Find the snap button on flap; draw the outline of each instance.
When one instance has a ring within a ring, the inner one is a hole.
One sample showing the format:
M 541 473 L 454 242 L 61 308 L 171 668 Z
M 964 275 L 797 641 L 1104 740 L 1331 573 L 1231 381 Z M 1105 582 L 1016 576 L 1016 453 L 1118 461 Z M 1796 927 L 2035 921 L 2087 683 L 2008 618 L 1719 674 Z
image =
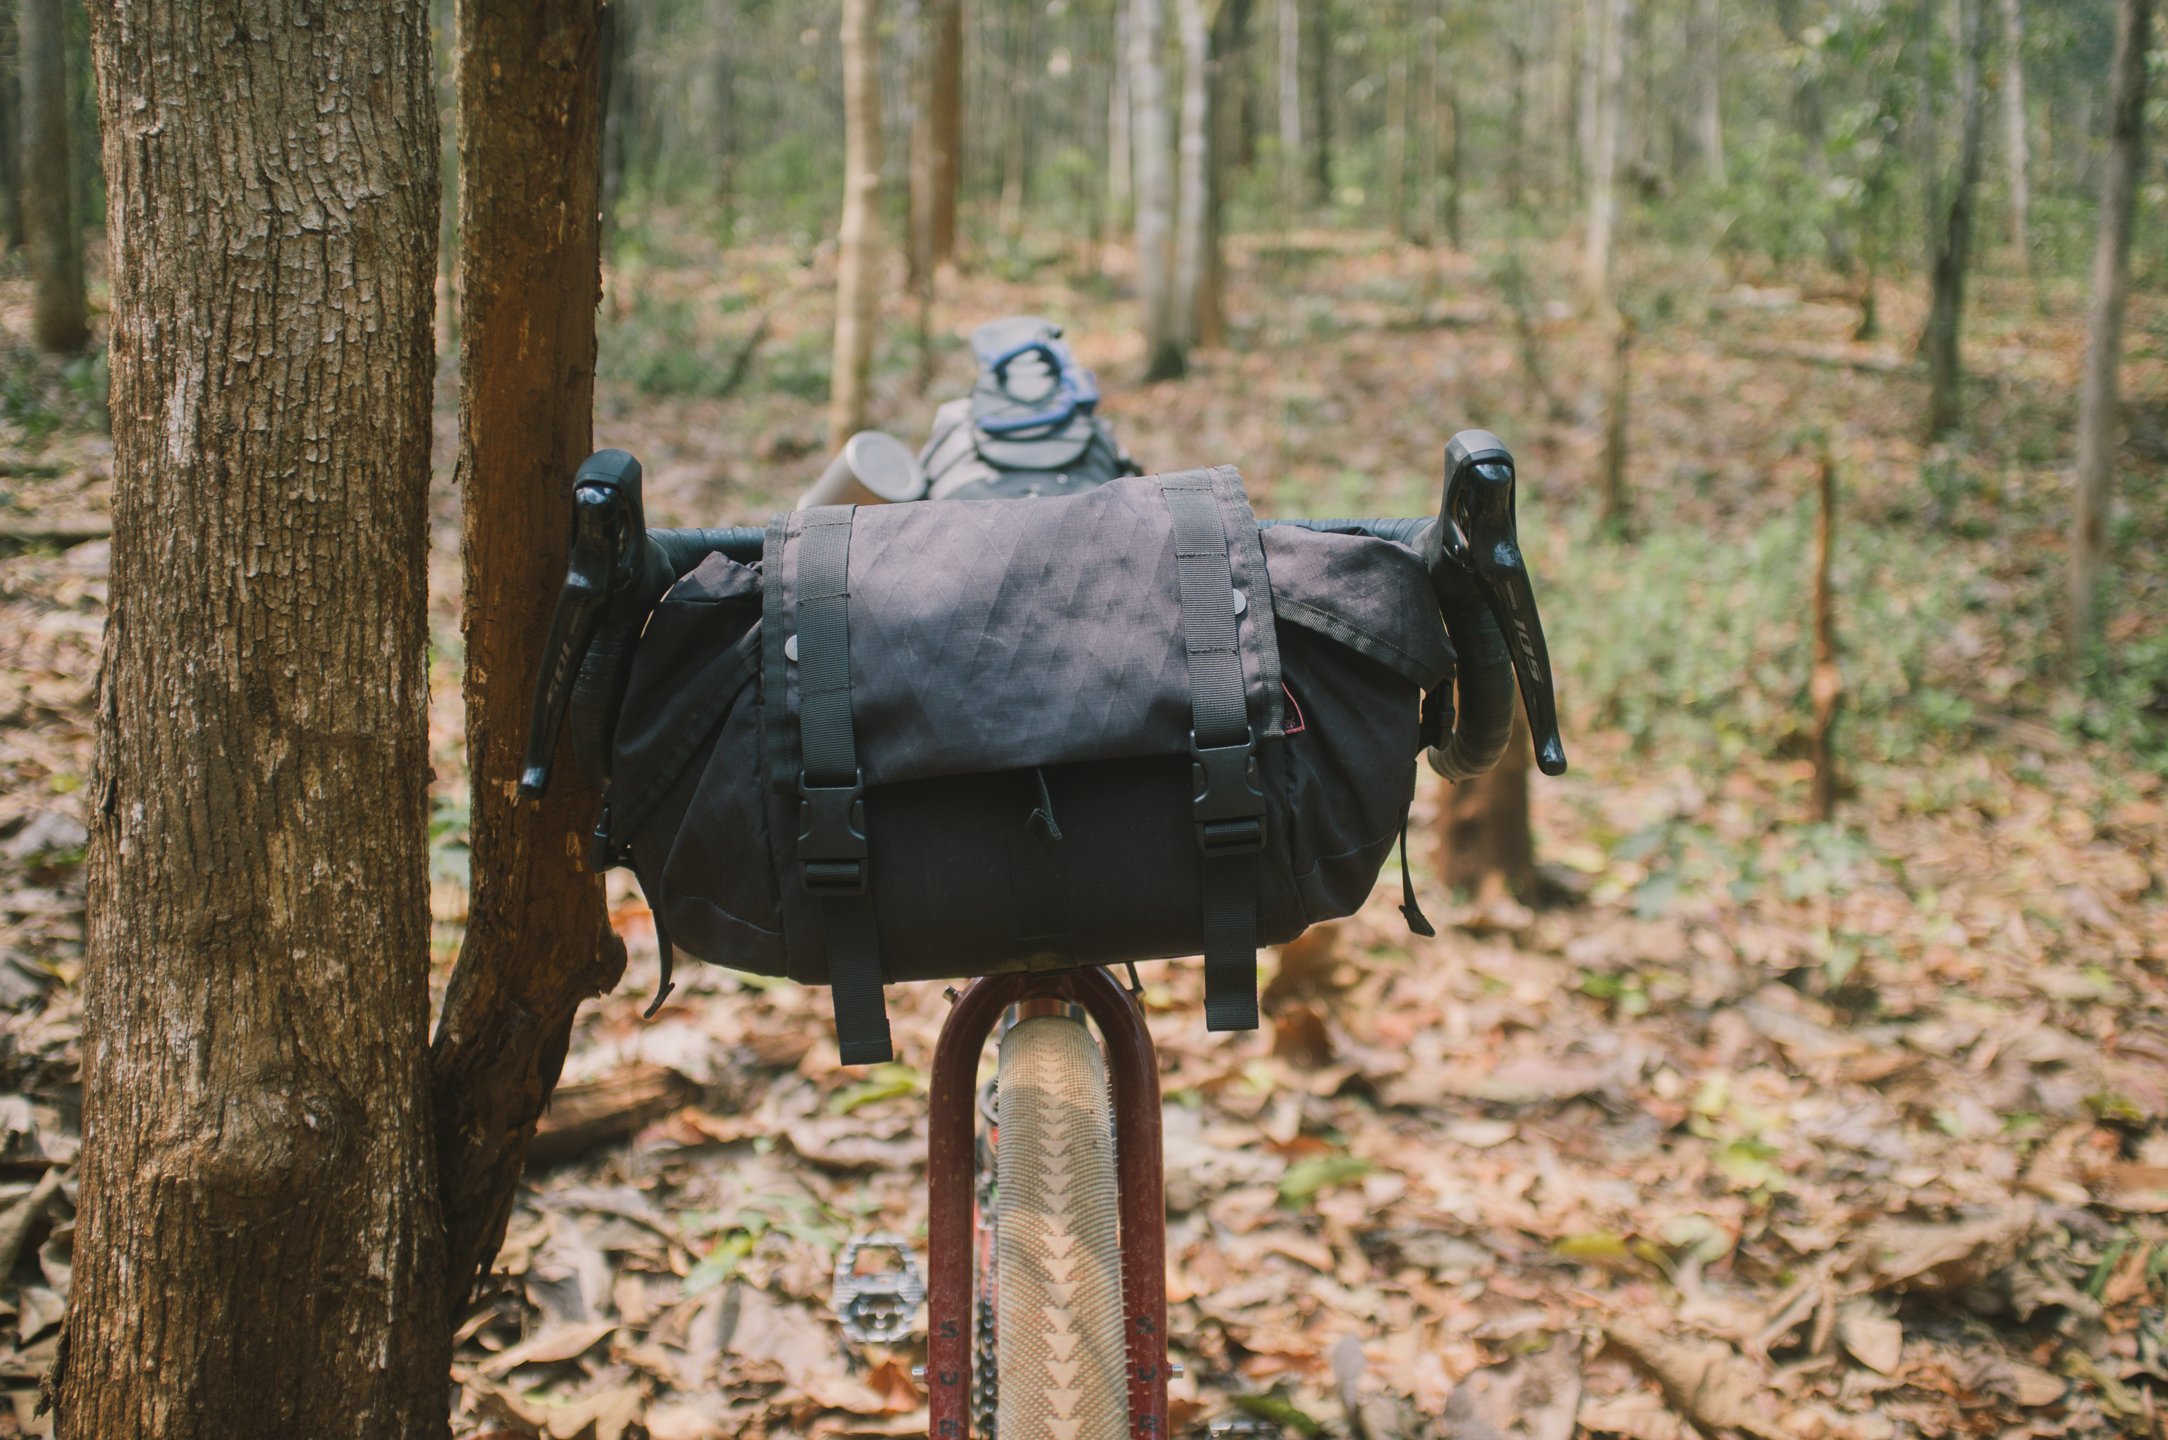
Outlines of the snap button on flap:
M 1244 614 L 1247 608 L 1246 596 L 1238 589 L 1233 592 L 1233 610 L 1238 617 Z
M 792 663 L 798 663 L 798 642 L 796 634 L 788 635 L 783 644 L 783 653 L 787 662 Z

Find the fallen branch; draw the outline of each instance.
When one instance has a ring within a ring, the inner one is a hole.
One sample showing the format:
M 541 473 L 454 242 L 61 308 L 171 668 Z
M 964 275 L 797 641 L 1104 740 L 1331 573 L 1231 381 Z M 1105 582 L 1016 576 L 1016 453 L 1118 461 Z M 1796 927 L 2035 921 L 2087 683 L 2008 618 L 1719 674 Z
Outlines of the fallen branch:
M 1744 359 L 1787 360 L 1884 375 L 1910 373 L 1918 368 L 1914 361 L 1885 351 L 1864 351 L 1854 347 L 1796 342 L 1736 342 L 1726 346 L 1727 352 Z
M 563 1084 L 554 1091 L 528 1151 L 530 1165 L 556 1165 L 608 1144 L 629 1139 L 649 1123 L 694 1100 L 699 1088 L 679 1071 L 656 1065 L 637 1065 L 594 1080 Z
M 718 398 L 728 397 L 736 391 L 748 375 L 757 350 L 765 341 L 773 323 L 788 306 L 812 288 L 819 271 L 816 264 L 810 263 L 796 272 L 790 284 L 758 313 L 749 332 L 734 354 L 717 391 Z
M 62 519 L 49 519 L 32 515 L 19 518 L 0 517 L 0 539 L 24 543 L 48 542 L 69 545 L 110 536 L 112 528 L 110 518 L 93 516 Z

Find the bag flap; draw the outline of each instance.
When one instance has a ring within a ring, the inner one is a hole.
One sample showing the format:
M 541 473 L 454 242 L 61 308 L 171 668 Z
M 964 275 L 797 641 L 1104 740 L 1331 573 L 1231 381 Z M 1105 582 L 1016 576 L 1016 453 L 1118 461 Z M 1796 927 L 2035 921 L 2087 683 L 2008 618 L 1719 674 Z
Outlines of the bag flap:
M 872 784 L 1188 751 L 1191 721 L 1189 680 L 1171 516 L 1156 476 L 1120 479 L 1081 494 L 1026 501 L 955 501 L 860 508 L 853 523 L 847 568 L 853 729 L 865 781 Z M 1259 738 L 1281 733 L 1283 702 L 1275 627 L 1257 620 L 1272 613 L 1263 552 L 1238 472 L 1226 466 L 1207 473 L 1221 512 L 1233 587 L 1244 614 L 1237 629 L 1250 723 Z M 764 561 L 769 586 L 767 694 L 786 696 L 773 716 L 796 715 L 794 647 L 799 542 L 806 511 L 773 522 Z M 787 792 L 798 784 L 794 719 L 769 731 L 773 780 Z
M 1370 536 L 1313 531 L 1291 526 L 1274 526 L 1260 533 L 1277 619 L 1316 632 L 1387 667 L 1429 694 L 1451 676 L 1456 660 L 1421 557 L 1409 547 Z

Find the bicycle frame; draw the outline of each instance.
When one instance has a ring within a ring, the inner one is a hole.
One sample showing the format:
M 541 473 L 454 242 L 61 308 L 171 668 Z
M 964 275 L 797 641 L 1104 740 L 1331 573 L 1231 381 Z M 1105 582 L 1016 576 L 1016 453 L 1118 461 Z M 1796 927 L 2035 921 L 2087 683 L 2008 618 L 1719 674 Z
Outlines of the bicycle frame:
M 1166 1440 L 1168 1415 L 1164 1187 L 1160 1092 L 1156 1053 L 1140 1006 L 1104 969 L 1090 969 L 1056 973 L 1011 973 L 976 979 L 958 997 L 937 1043 L 929 1095 L 928 1384 L 930 1440 L 968 1440 L 971 1384 L 973 1271 L 972 1220 L 978 1064 L 986 1041 L 1009 1005 L 1050 998 L 1080 1004 L 1095 1021 L 1106 1050 L 1115 1114 L 1124 1327 L 1129 1371 L 1130 1440 Z

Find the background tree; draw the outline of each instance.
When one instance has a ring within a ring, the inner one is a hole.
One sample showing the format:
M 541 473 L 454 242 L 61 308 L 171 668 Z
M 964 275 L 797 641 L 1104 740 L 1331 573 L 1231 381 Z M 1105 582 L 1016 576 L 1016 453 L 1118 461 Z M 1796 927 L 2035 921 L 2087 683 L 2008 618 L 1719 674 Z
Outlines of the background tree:
M 837 448 L 867 424 L 870 368 L 879 306 L 879 203 L 881 159 L 878 58 L 875 53 L 878 0 L 844 0 L 841 31 L 846 115 L 843 210 L 839 237 L 836 323 L 828 418 L 830 448 Z
M 1130 132 L 1136 209 L 1135 242 L 1142 329 L 1146 345 L 1145 379 L 1152 382 L 1181 375 L 1186 362 L 1175 326 L 1172 239 L 1174 194 L 1164 76 L 1165 25 L 1162 0 L 1131 0 L 1129 12 L 1129 88 L 1132 101 Z
M 2093 294 L 2079 403 L 2077 495 L 2071 537 L 2069 614 L 2066 646 L 2069 675 L 2081 676 L 2098 631 L 2097 600 L 2108 549 L 2107 520 L 2112 497 L 2118 433 L 2122 338 L 2138 180 L 2143 171 L 2147 61 L 2154 0 L 2120 0 L 2110 87 L 2110 145 L 2103 176 L 2100 220 L 2093 269 Z
M 955 257 L 958 159 L 961 144 L 963 24 L 961 0 L 923 0 L 922 22 L 926 37 L 920 68 L 921 83 L 912 136 L 910 206 L 914 272 L 923 276 Z
M 17 32 L 15 7 L 0 2 L 0 254 L 24 244 L 20 181 L 21 144 L 19 132 L 20 100 Z
M 616 984 L 625 951 L 608 925 L 601 878 L 587 871 L 573 839 L 591 828 L 600 798 L 563 755 L 543 802 L 516 799 L 533 683 L 563 571 L 572 474 L 591 449 L 596 306 L 600 297 L 598 212 L 601 38 L 598 0 L 458 0 L 460 229 L 468 244 L 461 268 L 459 460 L 466 737 L 470 784 L 470 893 L 465 937 L 446 994 L 433 1048 L 434 1111 L 445 1220 L 449 1302 L 459 1307 L 499 1245 L 534 1125 L 557 1078 L 577 1005 Z
M 1939 439 L 1958 426 L 1963 415 L 1961 325 L 1982 154 L 1985 112 L 1982 81 L 1986 33 L 1981 0 L 1957 0 L 1959 19 L 1958 91 L 1961 115 L 1959 157 L 1944 189 L 1932 190 L 1929 217 L 1931 227 L 1930 312 L 1919 344 L 1931 376 L 1926 433 L 1930 439 Z
M 1178 127 L 1177 206 L 1173 283 L 1168 316 L 1170 358 L 1163 360 L 1156 349 L 1152 364 L 1164 379 L 1186 370 L 1186 351 L 1196 342 L 1198 309 L 1208 266 L 1206 250 L 1211 233 L 1211 155 L 1209 93 L 1211 63 L 1210 26 L 1205 13 L 1205 0 L 1175 0 L 1184 64 Z
M 54 1379 L 62 1437 L 334 1435 L 398 1440 L 445 1433 L 449 1345 L 425 1055 L 428 989 L 425 519 L 429 470 L 437 153 L 427 5 L 350 0 L 315 7 L 305 26 L 271 0 L 206 0 L 187 6 L 101 0 L 91 8 L 108 174 L 128 202 L 113 214 L 114 531 L 89 840 L 82 1169 L 66 1346 Z
M 2009 240 L 2028 278 L 2032 273 L 2030 226 L 2031 203 L 2029 121 L 2025 80 L 2024 49 L 2025 30 L 2021 0 L 2001 0 L 2004 53 L 2003 105 L 2005 124 L 2005 156 L 2009 178 Z
M 1611 276 L 1618 205 L 1616 172 L 1622 141 L 1622 118 L 1625 95 L 1625 54 L 1633 0 L 1592 0 L 1589 22 L 1595 29 L 1596 83 L 1593 91 L 1594 111 L 1590 125 L 1586 166 L 1588 193 L 1587 227 L 1583 263 L 1583 286 L 1587 304 L 1600 315 L 1613 307 Z
M 65 17 L 62 0 L 19 0 L 20 185 L 22 218 L 33 283 L 32 335 L 38 346 L 51 352 L 72 353 L 81 349 L 88 337 L 81 236 L 75 222 L 75 196 L 70 172 Z

